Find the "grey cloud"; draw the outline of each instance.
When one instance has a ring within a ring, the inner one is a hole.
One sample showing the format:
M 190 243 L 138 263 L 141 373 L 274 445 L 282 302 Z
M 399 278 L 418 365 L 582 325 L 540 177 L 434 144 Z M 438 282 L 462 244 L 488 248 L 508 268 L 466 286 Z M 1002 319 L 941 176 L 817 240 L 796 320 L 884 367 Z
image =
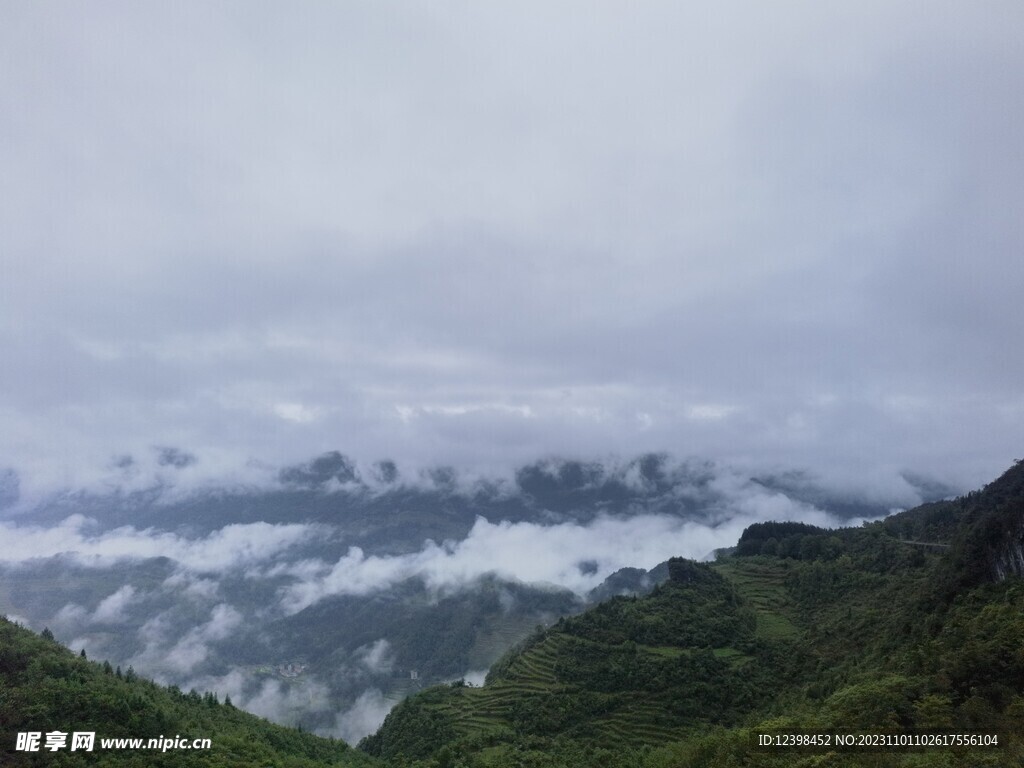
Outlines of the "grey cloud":
M 102 600 L 92 614 L 92 621 L 100 623 L 118 623 L 124 621 L 127 615 L 125 611 L 136 598 L 136 589 L 130 585 L 124 585 Z
M 223 603 L 214 607 L 207 622 L 191 630 L 182 637 L 163 653 L 160 665 L 181 674 L 192 672 L 209 656 L 209 644 L 225 639 L 241 624 L 243 617 L 236 609 L 229 605 Z
M 244 669 L 234 668 L 222 675 L 205 675 L 188 677 L 183 684 L 183 688 L 217 692 L 221 698 L 229 695 L 234 705 L 275 722 L 296 725 L 307 721 L 311 716 L 326 724 L 317 730 L 323 735 L 341 738 L 353 745 L 360 739 L 377 729 L 387 714 L 397 701 L 386 697 L 376 688 L 367 688 L 347 707 L 337 710 L 328 687 L 314 675 L 305 675 L 301 678 L 287 681 L 272 679 L 256 681 Z
M 89 613 L 85 607 L 74 603 L 68 603 L 61 608 L 54 616 L 52 620 L 56 629 L 67 631 L 78 631 L 88 621 Z
M 249 459 L 280 468 L 344 441 L 401 464 L 507 467 L 551 453 L 586 456 L 658 450 L 750 463 L 766 456 L 822 472 L 871 459 L 869 471 L 949 473 L 956 484 L 978 484 L 1016 456 L 1022 418 L 1017 357 L 1021 235 L 1014 216 L 1021 200 L 1019 11 L 1007 3 L 923 15 L 913 3 L 727 3 L 707 11 L 657 1 L 626 12 L 616 4 L 424 7 L 402 14 L 346 6 L 170 8 L 115 4 L 100 10 L 19 8 L 0 32 L 0 98 L 20 108 L 0 116 L 0 254 L 0 457 L 21 475 L 21 497 L 98 482 L 111 456 L 133 454 L 139 483 L 171 471 L 193 480 L 246 472 Z M 181 469 L 150 454 L 154 444 L 197 456 Z
M 328 688 L 314 679 L 305 679 L 287 684 L 277 680 L 266 680 L 256 694 L 242 700 L 242 706 L 248 711 L 280 723 L 295 723 L 300 721 L 303 714 L 310 712 L 322 712 L 331 709 Z
M 743 529 L 755 521 L 796 519 L 833 527 L 840 522 L 826 513 L 766 489 L 748 484 L 740 493 L 733 493 L 719 514 L 720 518 L 710 523 L 700 523 L 667 515 L 642 514 L 626 518 L 598 517 L 588 524 L 491 523 L 479 517 L 466 539 L 439 545 L 429 540 L 420 552 L 391 556 L 369 555 L 355 546 L 335 562 L 310 561 L 275 567 L 267 575 L 291 575 L 296 581 L 281 590 L 281 608 L 291 615 L 333 594 L 363 595 L 382 590 L 410 578 L 421 578 L 430 589 L 443 590 L 469 585 L 489 574 L 531 584 L 548 584 L 584 595 L 622 567 L 652 567 L 676 555 L 704 560 L 716 549 L 734 545 Z M 580 562 L 592 563 L 592 567 L 580 569 Z
M 166 579 L 163 583 L 163 588 L 201 600 L 212 600 L 217 598 L 221 592 L 219 582 L 213 579 L 198 577 L 186 570 L 181 570 Z
M 371 673 L 386 673 L 391 671 L 394 661 L 390 644 L 384 637 L 372 643 L 359 649 L 354 654 L 358 663 Z
M 173 447 L 161 447 L 156 449 L 158 457 L 156 462 L 160 466 L 169 466 L 178 469 L 184 468 L 196 463 L 196 457 L 189 453 Z
M 172 679 L 179 680 L 184 676 L 195 676 L 210 655 L 211 645 L 230 637 L 242 623 L 243 617 L 239 611 L 227 603 L 220 603 L 211 609 L 208 620 L 176 636 L 176 622 L 169 612 L 159 614 L 148 621 L 139 628 L 138 635 L 145 647 L 132 659 L 138 668 L 161 679 Z
M 300 524 L 273 525 L 266 523 L 230 524 L 202 538 L 189 538 L 169 532 L 137 529 L 127 526 L 96 534 L 89 534 L 90 521 L 76 513 L 51 529 L 0 521 L 0 530 L 11 545 L 2 558 L 9 563 L 70 553 L 83 565 L 107 566 L 118 560 L 168 557 L 192 570 L 200 572 L 218 572 L 261 564 L 287 550 L 316 536 L 317 527 Z
M 334 709 L 327 686 L 313 676 L 285 682 L 274 679 L 267 679 L 257 683 L 244 669 L 234 668 L 222 675 L 199 675 L 186 678 L 183 683 L 184 688 L 218 693 L 219 697 L 230 696 L 233 704 L 245 710 L 276 722 L 295 726 L 303 722 L 307 715 L 331 714 Z M 323 735 L 338 735 L 333 733 Z
M 361 739 L 377 730 L 391 709 L 398 702 L 386 698 L 379 689 L 366 689 L 349 708 L 337 714 L 333 734 L 354 745 Z
M 20 499 L 20 480 L 16 471 L 10 468 L 4 468 L 0 470 L 0 509 L 14 505 Z

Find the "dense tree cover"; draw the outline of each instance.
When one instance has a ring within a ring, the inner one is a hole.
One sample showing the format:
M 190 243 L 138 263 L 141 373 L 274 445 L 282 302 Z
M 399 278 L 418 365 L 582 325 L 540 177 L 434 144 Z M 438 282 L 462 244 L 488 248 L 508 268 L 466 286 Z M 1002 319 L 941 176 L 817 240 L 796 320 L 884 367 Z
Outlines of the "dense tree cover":
M 939 501 L 923 505 L 886 519 L 881 524 L 882 528 L 895 538 L 906 541 L 930 542 L 948 544 L 955 534 L 961 523 L 961 505 L 959 501 Z
M 784 522 L 768 521 L 751 525 L 743 531 L 735 549 L 735 555 L 748 556 L 761 554 L 776 555 L 786 557 L 799 557 L 801 553 L 799 545 L 805 536 L 820 536 L 827 533 L 826 529 L 800 522 Z M 780 552 L 779 547 L 780 540 L 791 546 Z
M 754 614 L 742 604 L 735 587 L 706 565 L 687 563 L 690 567 L 684 571 L 683 561 L 674 559 L 669 562 L 670 580 L 656 589 L 642 601 L 636 598 L 616 597 L 578 616 L 567 618 L 559 623 L 559 628 L 566 634 L 614 646 L 627 641 L 653 646 L 670 645 L 686 647 L 719 647 L 736 644 L 745 645 L 753 635 L 755 621 Z
M 392 727 L 380 730 L 362 741 L 362 747 L 366 752 L 389 759 L 399 756 L 406 758 L 419 758 L 431 755 L 455 736 L 450 720 L 441 713 L 424 705 L 438 702 L 441 698 L 441 689 L 435 688 L 425 692 L 415 699 L 402 702 L 389 714 L 388 719 Z
M 933 504 L 860 528 L 832 531 L 796 524 L 764 524 L 745 533 L 740 553 L 709 566 L 673 558 L 667 565 L 668 581 L 643 598 L 619 597 L 533 634 L 493 667 L 482 689 L 460 682 L 430 689 L 396 706 L 381 729 L 361 744 L 363 750 L 401 768 L 503 768 L 507 766 L 636 768 L 733 768 L 737 766 L 873 766 L 907 768 L 938 766 L 1020 766 L 1024 760 L 1024 581 L 995 567 L 1018 545 L 1024 520 L 1024 469 L 1019 464 L 987 488 L 958 500 Z M 339 744 L 268 724 L 218 702 L 215 696 L 167 690 L 70 653 L 55 642 L 0 621 L 0 735 L 8 752 L 18 730 L 93 730 L 111 736 L 178 734 L 211 737 L 215 750 L 207 753 L 93 755 L 92 763 L 117 765 L 308 766 L 373 760 Z M 922 730 L 998 734 L 1001 748 L 869 752 L 774 752 L 757 748 L 755 735 L 769 731 L 916 733 Z M 4 754 L 6 765 L 74 765 L 91 761 L 68 753 Z M 459 623 L 457 612 L 438 611 L 438 623 Z
M 324 739 L 273 724 L 218 701 L 215 694 L 185 693 L 138 678 L 130 668 L 126 674 L 114 671 L 108 663 L 91 662 L 47 637 L 36 635 L 4 619 L 0 619 L 0 753 L 3 766 L 37 766 L 107 765 L 114 766 L 204 766 L 303 768 L 331 765 L 367 765 L 373 761 L 339 741 Z M 15 751 L 17 732 L 95 732 L 97 741 L 93 752 L 63 750 L 31 752 Z M 212 739 L 212 750 L 162 752 L 145 750 L 103 751 L 98 743 L 100 738 L 173 738 L 177 736 Z
M 607 750 L 619 740 L 605 734 L 606 726 L 628 729 L 637 722 L 675 735 L 711 723 L 735 723 L 763 702 L 773 683 L 760 657 L 775 658 L 774 648 L 755 639 L 756 617 L 729 581 L 706 565 L 675 559 L 669 562 L 670 580 L 642 599 L 619 596 L 579 616 L 561 619 L 551 630 L 539 631 L 492 668 L 487 688 L 481 690 L 458 686 L 433 689 L 404 703 L 391 713 L 382 729 L 360 745 L 370 753 L 387 758 L 417 759 L 436 755 L 446 746 L 469 761 L 479 748 L 502 756 L 496 764 L 509 757 L 507 747 L 530 744 L 544 751 L 561 750 L 563 741 Z M 474 728 L 472 706 L 477 701 L 489 708 L 483 728 Z M 489 689 L 510 694 L 503 699 L 488 702 Z M 620 747 L 606 754 L 624 754 Z
M 494 667 L 484 688 L 444 687 L 408 700 L 363 747 L 404 764 L 420 766 L 638 766 L 642 768 L 750 766 L 1020 766 L 1024 760 L 1024 582 L 1012 575 L 1002 579 L 992 565 L 1017 540 L 1024 516 L 1024 473 L 1019 465 L 984 490 L 953 501 L 930 504 L 879 523 L 833 531 L 792 523 L 763 524 L 746 531 L 736 555 L 709 566 L 677 560 L 669 562 L 670 580 L 645 598 L 616 598 L 532 636 Z M 1001 748 L 869 752 L 774 752 L 757 749 L 753 737 L 766 729 L 911 733 L 923 730 L 999 734 Z M 414 723 L 432 722 L 429 739 Z

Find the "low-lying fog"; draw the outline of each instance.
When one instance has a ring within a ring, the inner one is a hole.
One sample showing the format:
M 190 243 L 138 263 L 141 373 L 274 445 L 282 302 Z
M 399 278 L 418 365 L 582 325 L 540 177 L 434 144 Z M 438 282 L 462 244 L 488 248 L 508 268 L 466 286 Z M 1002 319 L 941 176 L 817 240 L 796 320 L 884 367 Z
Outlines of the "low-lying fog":
M 884 492 L 826 488 L 807 475 L 793 472 L 753 478 L 732 468 L 649 455 L 615 465 L 551 460 L 520 468 L 512 481 L 460 480 L 450 469 L 401 483 L 392 464 L 389 483 L 374 482 L 380 471 L 363 472 L 341 454 L 327 454 L 306 464 L 280 470 L 276 487 L 190 492 L 163 486 L 147 494 L 67 495 L 0 521 L 6 589 L 1 607 L 36 630 L 48 625 L 70 647 L 184 689 L 212 690 L 256 714 L 355 740 L 375 729 L 394 702 L 421 683 L 409 683 L 417 667 L 425 670 L 423 683 L 459 676 L 481 681 L 485 664 L 532 625 L 582 607 L 589 593 L 620 568 L 650 569 L 675 555 L 702 560 L 735 543 L 745 526 L 764 520 L 799 520 L 823 526 L 853 525 L 886 512 Z M 406 636 L 403 623 L 417 625 L 439 610 L 479 611 L 478 627 L 465 630 L 466 655 L 445 659 Z M 936 488 L 909 479 L 895 485 L 891 506 L 924 498 Z M 395 550 L 387 533 L 395 528 L 423 533 L 418 544 Z M 369 603 L 377 607 L 380 637 L 354 616 Z M 304 633 L 332 632 L 333 645 L 303 640 Z M 293 522 L 252 521 L 252 508 L 266 509 L 268 516 Z M 54 517 L 54 510 L 69 514 L 48 525 L 37 520 Z M 130 514 L 146 524 L 123 524 Z M 503 626 L 503 641 L 489 636 Z

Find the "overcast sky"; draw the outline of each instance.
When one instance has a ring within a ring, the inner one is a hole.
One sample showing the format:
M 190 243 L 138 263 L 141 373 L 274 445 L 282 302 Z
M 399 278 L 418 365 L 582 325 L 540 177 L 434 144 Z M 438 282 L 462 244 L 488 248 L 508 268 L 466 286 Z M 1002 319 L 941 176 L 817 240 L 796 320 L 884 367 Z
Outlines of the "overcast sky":
M 152 461 L 155 446 L 181 446 L 210 474 L 234 472 L 252 458 L 272 465 L 336 448 L 359 458 L 496 467 L 551 454 L 588 457 L 656 450 L 744 463 L 771 463 L 849 473 L 915 470 L 969 485 L 986 481 L 1024 453 L 1024 151 L 1024 4 L 1007 2 L 564 2 L 300 3 L 4 2 L 0 9 L 0 462 L 19 471 L 23 490 L 86 482 L 125 454 Z

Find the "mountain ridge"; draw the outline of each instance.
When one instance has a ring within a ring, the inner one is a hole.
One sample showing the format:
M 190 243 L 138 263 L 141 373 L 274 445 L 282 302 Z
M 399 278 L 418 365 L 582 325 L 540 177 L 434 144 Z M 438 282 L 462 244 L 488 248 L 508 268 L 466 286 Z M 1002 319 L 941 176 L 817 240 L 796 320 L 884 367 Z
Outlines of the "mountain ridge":
M 1008 545 L 1016 546 L 1024 488 L 1024 468 L 1019 463 L 982 489 L 951 501 L 932 503 L 859 528 L 830 530 L 797 523 L 765 523 L 746 529 L 734 554 L 707 566 L 680 560 L 669 561 L 670 580 L 645 598 L 615 598 L 532 636 L 495 665 L 482 689 L 459 684 L 425 691 L 395 707 L 380 730 L 359 745 L 370 754 L 419 766 L 450 765 L 653 766 L 811 765 L 828 758 L 828 765 L 919 766 L 962 764 L 1016 766 L 1023 759 L 1024 657 L 1019 654 L 1019 639 L 1024 633 L 1024 583 L 992 566 Z M 992 732 L 1004 738 L 1001 749 L 862 754 L 836 751 L 804 756 L 756 752 L 751 734 L 779 729 L 908 732 L 923 730 Z M 905 533 L 943 533 L 946 549 L 917 546 Z

